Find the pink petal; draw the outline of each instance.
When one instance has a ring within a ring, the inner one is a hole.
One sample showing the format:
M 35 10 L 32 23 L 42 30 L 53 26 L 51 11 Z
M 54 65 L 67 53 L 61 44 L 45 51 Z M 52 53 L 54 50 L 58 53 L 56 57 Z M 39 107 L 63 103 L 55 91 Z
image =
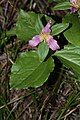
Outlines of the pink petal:
M 50 33 L 51 32 L 50 27 L 51 19 L 47 24 L 42 30 L 42 32 L 43 34 L 48 33 Z
M 41 38 L 40 40 L 40 35 L 37 35 L 33 37 L 32 40 L 29 41 L 29 45 L 33 47 L 37 46 L 40 42 L 42 42 Z
M 70 8 L 70 14 L 72 14 L 72 13 L 77 11 L 78 9 L 79 8 L 71 7 Z
M 70 0 L 70 1 L 73 5 L 76 1 L 77 0 Z
M 46 41 L 48 46 L 50 47 L 48 48 L 50 48 L 54 51 L 58 49 L 60 49 L 60 48 L 56 40 L 52 38 L 54 37 L 50 36 L 50 39 Z

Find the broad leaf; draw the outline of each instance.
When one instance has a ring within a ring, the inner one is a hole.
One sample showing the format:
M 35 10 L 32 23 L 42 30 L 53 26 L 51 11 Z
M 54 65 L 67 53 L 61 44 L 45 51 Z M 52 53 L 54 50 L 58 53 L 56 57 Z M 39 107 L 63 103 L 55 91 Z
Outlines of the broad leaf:
M 35 23 L 38 16 L 36 16 L 38 15 L 32 12 L 25 12 L 22 10 L 21 10 L 18 16 L 17 22 L 16 25 L 16 34 L 18 39 L 27 41 L 28 40 L 32 38 L 33 36 L 37 34 L 36 30 L 35 29 Z
M 60 24 L 56 24 L 51 27 L 52 31 L 51 34 L 53 35 L 57 35 L 65 30 L 69 25 L 68 23 L 58 23 Z
M 70 5 L 71 6 L 70 2 L 62 2 L 58 4 L 52 9 L 55 10 L 65 10 L 70 9 Z
M 80 79 L 80 47 L 67 46 L 63 49 L 64 50 L 58 51 L 53 55 L 56 55 L 62 62 L 65 66 L 71 68 L 74 72 L 76 76 Z
M 36 88 L 42 85 L 43 85 L 43 83 L 47 80 L 49 75 L 50 75 L 50 73 L 54 68 L 54 63 L 52 58 L 50 58 L 44 62 L 42 62 L 39 58 L 39 56 L 37 52 L 24 52 L 26 53 L 22 53 L 18 59 L 17 57 L 17 59 L 13 66 L 12 65 L 11 76 L 10 82 L 11 88 L 16 88 L 18 89 L 30 87 L 34 87 Z
M 67 14 L 63 20 L 63 23 L 70 23 L 71 25 L 70 29 L 68 29 L 68 30 L 64 32 L 64 35 L 68 41 L 76 46 L 80 46 L 80 23 L 78 18 L 75 14 L 69 15 L 71 14 Z
M 36 21 L 35 28 L 37 33 L 40 34 L 42 30 L 43 26 L 44 27 L 41 20 L 39 15 L 38 14 L 38 19 Z
M 32 37 L 39 33 L 42 28 L 43 27 L 39 17 L 37 16 L 39 15 L 33 12 L 25 12 L 22 10 L 21 9 L 18 15 L 17 21 L 15 27 L 14 27 L 9 31 L 7 32 L 7 36 L 16 35 L 18 39 L 23 41 L 27 41 L 31 39 L 32 39 Z
M 46 57 L 49 51 L 49 48 L 45 42 L 44 41 L 42 42 L 41 43 L 38 48 L 38 54 L 41 61 L 43 61 Z

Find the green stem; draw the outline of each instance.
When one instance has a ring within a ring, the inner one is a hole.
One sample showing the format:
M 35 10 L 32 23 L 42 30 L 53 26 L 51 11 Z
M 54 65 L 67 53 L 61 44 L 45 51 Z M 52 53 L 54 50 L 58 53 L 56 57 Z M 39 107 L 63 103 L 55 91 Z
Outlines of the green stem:
M 57 120 L 61 120 L 61 118 L 64 113 L 66 109 L 64 109 L 66 108 L 62 109 L 62 111 L 58 118 L 57 119 Z
M 33 0 L 30 1 L 30 6 L 29 8 L 31 11 Z

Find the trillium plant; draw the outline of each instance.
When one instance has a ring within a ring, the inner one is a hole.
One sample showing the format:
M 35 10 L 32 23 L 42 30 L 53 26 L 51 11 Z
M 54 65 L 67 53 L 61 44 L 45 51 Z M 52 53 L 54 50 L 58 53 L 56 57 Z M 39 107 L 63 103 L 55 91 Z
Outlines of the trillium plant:
M 79 14 L 80 4 L 80 0 L 69 0 L 65 2 L 60 1 L 56 0 L 56 4 L 55 6 L 51 8 L 54 12 L 58 10 L 66 10 L 66 11 L 63 17 L 62 16 L 57 18 L 52 16 L 51 17 L 47 15 L 30 11 L 25 12 L 25 11 L 21 9 L 18 14 L 17 19 L 15 26 L 10 29 L 7 33 L 7 37 L 11 37 L 11 36 L 15 35 L 22 45 L 25 44 L 28 46 L 25 51 L 23 51 L 19 52 L 15 61 L 13 61 L 10 78 L 10 87 L 12 88 L 19 89 L 23 89 L 31 87 L 33 88 L 37 88 L 41 86 L 49 80 L 51 75 L 57 75 L 56 82 L 59 82 L 59 84 L 62 77 L 60 76 L 64 73 L 70 74 L 71 72 L 71 77 L 78 81 L 80 81 L 80 19 Z M 53 80 L 54 82 L 54 78 L 53 76 Z M 49 2 L 53 2 L 53 0 L 52 1 Z M 55 70 L 55 74 L 54 73 Z
M 50 27 L 51 19 L 47 24 L 42 30 L 40 34 L 41 35 L 37 35 L 32 38 L 33 39 L 29 41 L 29 45 L 33 47 L 37 46 L 37 45 L 43 41 L 46 42 L 46 43 L 48 46 L 50 48 L 54 51 L 60 48 L 57 42 L 53 37 L 53 36 L 50 35 L 51 32 Z

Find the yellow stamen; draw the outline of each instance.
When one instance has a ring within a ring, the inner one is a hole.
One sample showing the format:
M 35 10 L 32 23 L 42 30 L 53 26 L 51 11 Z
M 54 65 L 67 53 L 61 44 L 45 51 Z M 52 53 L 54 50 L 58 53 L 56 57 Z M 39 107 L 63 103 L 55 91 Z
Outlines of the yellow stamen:
M 49 39 L 50 34 L 48 33 L 46 33 L 42 34 L 41 32 L 40 36 L 41 40 L 44 40 L 45 41 Z
M 80 0 L 76 0 L 74 3 L 73 5 L 72 3 L 72 6 L 79 9 L 80 7 Z

